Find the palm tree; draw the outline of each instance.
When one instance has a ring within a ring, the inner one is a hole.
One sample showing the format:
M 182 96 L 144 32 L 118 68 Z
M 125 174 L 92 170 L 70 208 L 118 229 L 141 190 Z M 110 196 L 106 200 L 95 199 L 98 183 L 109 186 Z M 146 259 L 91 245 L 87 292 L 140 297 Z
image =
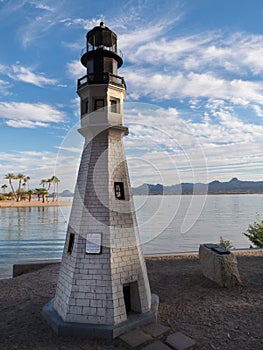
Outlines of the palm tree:
M 28 176 L 27 175 L 24 179 L 24 183 L 28 184 L 27 185 L 27 189 L 29 190 L 29 183 L 30 177 Z
M 46 189 L 42 189 L 42 202 L 44 203 L 46 199 L 46 198 L 49 194 L 49 191 Z
M 47 179 L 47 183 L 48 185 L 47 189 L 49 192 L 52 182 L 53 182 L 52 178 L 54 177 Z
M 32 194 L 33 196 L 34 192 L 33 190 L 29 190 L 27 191 L 28 197 L 29 202 L 31 202 Z
M 14 194 L 11 190 L 11 192 L 7 193 L 7 197 L 9 200 L 13 200 L 14 198 Z
M 27 183 L 25 182 L 24 181 L 22 185 L 23 189 L 23 192 L 25 192 Z M 25 179 L 24 178 L 24 180 L 25 180 Z
M 42 198 L 42 203 L 44 203 L 46 198 L 47 197 L 49 193 L 47 189 L 45 188 L 36 188 L 35 191 L 37 193 L 38 199 L 39 201 L 41 196 Z
M 40 197 L 42 188 L 41 189 L 37 188 L 36 188 L 34 192 L 36 193 L 38 200 L 39 201 L 40 201 Z
M 2 190 L 2 194 L 5 195 L 6 193 L 6 191 L 7 185 L 5 184 L 1 186 Z
M 57 178 L 59 177 L 53 176 L 52 176 L 51 180 L 52 180 L 54 188 L 53 197 L 53 201 L 55 201 L 55 197 L 58 201 L 58 183 L 61 181 Z
M 43 188 L 42 188 L 40 192 L 42 197 L 42 203 L 44 203 L 46 199 L 46 197 L 47 197 L 49 193 L 47 189 Z
M 42 184 L 43 188 L 45 188 L 46 183 L 47 185 L 47 180 L 46 179 L 42 179 L 40 183 L 41 186 Z
M 21 198 L 21 188 L 22 180 L 24 183 L 24 179 L 27 177 L 24 175 L 25 174 L 19 173 L 15 178 L 19 180 L 17 194 L 17 203 Z
M 10 186 L 12 191 L 13 197 L 15 197 L 16 200 L 18 200 L 18 197 L 16 193 L 15 192 L 12 181 L 13 180 L 16 178 L 14 174 L 12 173 L 7 173 L 9 174 L 5 175 L 5 179 L 8 179 L 9 183 Z

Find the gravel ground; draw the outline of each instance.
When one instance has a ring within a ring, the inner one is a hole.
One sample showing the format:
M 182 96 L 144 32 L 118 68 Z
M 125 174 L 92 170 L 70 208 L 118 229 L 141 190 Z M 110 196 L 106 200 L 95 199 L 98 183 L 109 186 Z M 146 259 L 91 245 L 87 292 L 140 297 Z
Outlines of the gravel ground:
M 146 258 L 147 266 L 152 292 L 158 294 L 160 299 L 158 322 L 170 327 L 170 333 L 178 331 L 183 333 L 196 340 L 198 344 L 197 349 L 240 350 L 263 350 L 263 344 L 262 328 L 263 324 L 263 250 L 250 252 L 237 253 L 239 270 L 243 285 L 230 290 L 219 287 L 214 283 L 202 276 L 197 255 L 189 255 L 155 258 Z M 52 265 L 37 271 L 20 276 L 13 279 L 0 281 L 0 350 L 22 349 L 71 350 L 98 350 L 127 349 L 119 339 L 112 341 L 96 341 L 57 337 L 46 323 L 41 314 L 42 307 L 54 296 L 59 265 Z

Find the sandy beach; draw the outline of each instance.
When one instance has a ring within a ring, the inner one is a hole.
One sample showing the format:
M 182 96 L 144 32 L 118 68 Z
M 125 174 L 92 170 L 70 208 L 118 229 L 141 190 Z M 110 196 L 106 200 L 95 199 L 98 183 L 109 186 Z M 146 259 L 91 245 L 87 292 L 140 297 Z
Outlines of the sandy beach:
M 52 201 L 52 199 L 43 203 L 42 204 L 42 199 L 41 201 L 33 200 L 29 202 L 30 201 L 22 201 L 18 202 L 13 200 L 10 200 L 0 201 L 0 208 L 10 208 L 29 207 L 47 207 L 66 206 L 70 206 L 72 203 L 72 201 Z
M 179 331 L 195 339 L 198 343 L 197 349 L 204 350 L 258 350 L 263 349 L 262 327 L 263 321 L 263 250 L 250 250 L 248 251 L 236 252 L 242 282 L 241 286 L 231 289 L 222 288 L 202 275 L 197 254 L 150 258 L 146 259 L 149 278 L 152 292 L 158 294 L 160 299 L 158 322 L 170 327 L 170 333 Z M 25 274 L 9 280 L 0 280 L 0 312 L 1 316 L 0 325 L 0 350 L 24 349 L 55 350 L 96 350 L 127 349 L 119 338 L 112 341 L 89 340 L 57 337 L 46 323 L 41 314 L 42 307 L 54 296 L 59 268 L 59 264 L 54 264 L 37 271 Z

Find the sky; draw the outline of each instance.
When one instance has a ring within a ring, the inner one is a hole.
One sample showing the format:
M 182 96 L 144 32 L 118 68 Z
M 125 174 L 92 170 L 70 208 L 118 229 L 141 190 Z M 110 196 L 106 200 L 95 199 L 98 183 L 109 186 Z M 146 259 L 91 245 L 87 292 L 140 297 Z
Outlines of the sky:
M 79 60 L 85 46 L 85 34 L 102 21 L 118 35 L 118 46 L 123 54 L 124 63 L 117 74 L 124 76 L 127 86 L 127 97 L 125 101 L 125 125 L 129 127 L 129 134 L 124 141 L 132 185 L 138 186 L 145 182 L 169 185 L 185 182 L 229 181 L 233 176 L 243 180 L 262 181 L 263 159 L 263 25 L 263 2 L 256 0 L 161 0 L 106 1 L 72 0 L 33 1 L 23 0 L 0 0 L 0 139 L 0 184 L 8 183 L 3 177 L 8 173 L 23 173 L 31 177 L 30 184 L 32 188 L 38 187 L 42 178 L 49 178 L 54 174 L 60 178 L 60 189 L 73 190 L 84 138 L 77 132 L 79 125 L 79 98 L 76 93 L 77 79 L 87 74 Z

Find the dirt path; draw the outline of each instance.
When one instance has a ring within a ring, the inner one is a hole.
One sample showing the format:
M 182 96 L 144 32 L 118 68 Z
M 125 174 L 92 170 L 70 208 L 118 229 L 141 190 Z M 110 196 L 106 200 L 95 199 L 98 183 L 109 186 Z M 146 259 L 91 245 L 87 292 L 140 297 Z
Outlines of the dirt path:
M 240 350 L 259 350 L 263 349 L 262 327 L 263 323 L 263 254 L 261 250 L 249 256 L 244 253 L 238 256 L 239 270 L 244 285 L 231 290 L 223 289 L 202 276 L 197 256 L 185 256 L 167 257 L 147 259 L 148 272 L 152 291 L 160 296 L 159 323 L 171 327 L 171 332 L 179 331 L 197 340 L 198 344 L 197 349 Z M 58 338 L 51 330 L 41 315 L 41 309 L 54 295 L 59 265 L 52 265 L 40 270 L 17 277 L 13 279 L 0 281 L 0 350 L 7 350 L 20 349 L 45 350 L 94 350 L 126 349 L 118 338 L 112 342 L 83 340 L 68 338 Z

